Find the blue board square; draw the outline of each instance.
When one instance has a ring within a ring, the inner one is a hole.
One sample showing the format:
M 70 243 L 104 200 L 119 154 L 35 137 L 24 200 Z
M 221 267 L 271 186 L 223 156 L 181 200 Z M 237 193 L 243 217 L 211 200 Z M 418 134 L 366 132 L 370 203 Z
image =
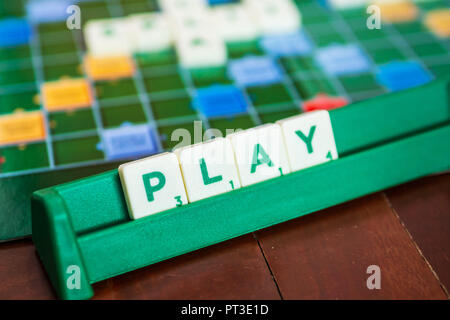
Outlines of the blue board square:
M 338 44 L 334 44 L 327 47 L 319 49 L 317 52 L 316 59 L 318 63 L 324 70 L 327 74 L 334 75 L 345 75 L 361 73 L 370 71 L 371 65 L 368 59 L 361 49 L 355 44 L 344 45 Z
M 431 76 L 419 63 L 412 61 L 405 62 L 392 62 L 385 65 L 380 66 L 377 73 L 376 77 L 379 83 L 387 88 L 392 91 L 397 91 L 421 85 L 426 83 L 432 80 Z
M 303 32 L 295 32 L 297 33 L 286 34 L 268 35 L 263 37 L 260 42 L 261 47 L 269 54 L 275 56 L 285 56 L 302 55 L 306 55 L 310 54 L 312 50 L 312 46 L 310 41 Z
M 27 13 L 29 21 L 36 24 L 42 23 L 57 22 L 66 20 L 69 16 L 69 13 L 66 12 L 68 7 L 75 2 L 72 0 L 35 0 L 28 3 L 27 8 Z
M 209 87 L 198 89 L 197 94 L 193 102 L 194 106 L 203 113 L 206 117 L 225 116 L 229 116 L 242 113 L 247 111 L 247 103 L 241 91 L 233 85 L 217 85 Z
M 271 57 L 265 57 L 249 56 L 243 58 L 231 61 L 228 66 L 228 72 L 230 77 L 240 86 L 248 86 L 267 85 L 283 81 L 283 75 L 279 67 Z
M 25 19 L 13 18 L 9 18 L 0 20 L 0 47 L 15 46 L 26 44 L 28 43 L 31 37 L 32 33 L 32 29 L 28 23 Z
M 135 158 L 156 153 L 158 151 L 154 139 L 151 129 L 146 125 L 125 125 L 118 128 L 103 130 L 103 139 L 104 147 L 102 148 L 106 155 L 107 159 Z

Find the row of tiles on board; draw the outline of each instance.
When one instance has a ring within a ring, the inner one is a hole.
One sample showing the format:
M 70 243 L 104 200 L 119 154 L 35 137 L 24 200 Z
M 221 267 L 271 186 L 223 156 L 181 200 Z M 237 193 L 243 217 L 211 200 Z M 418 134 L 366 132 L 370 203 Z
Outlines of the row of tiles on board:
M 244 0 L 243 3 L 216 6 L 210 9 L 204 0 L 180 1 L 160 1 L 161 12 L 133 15 L 129 17 L 94 20 L 89 21 L 83 30 L 89 54 L 96 57 L 102 57 L 114 55 L 130 56 L 133 52 L 156 52 L 168 49 L 175 44 L 182 65 L 188 68 L 211 67 L 225 65 L 227 57 L 225 42 L 244 42 L 253 41 L 262 34 L 287 34 L 297 32 L 301 24 L 300 13 L 292 0 Z

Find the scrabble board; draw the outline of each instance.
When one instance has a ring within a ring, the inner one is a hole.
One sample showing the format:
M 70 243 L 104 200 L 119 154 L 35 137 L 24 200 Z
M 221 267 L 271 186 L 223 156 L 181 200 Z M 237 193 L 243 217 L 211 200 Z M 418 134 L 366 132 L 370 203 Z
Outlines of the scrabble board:
M 380 29 L 368 29 L 367 1 L 360 6 L 348 1 L 319 1 L 305 0 L 291 1 L 299 13 L 299 25 L 274 21 L 275 25 L 262 20 L 259 32 L 255 32 L 252 25 L 243 23 L 238 32 L 219 27 L 207 41 L 215 44 L 213 54 L 194 60 L 185 41 L 189 36 L 180 25 L 176 40 L 170 40 L 171 34 L 159 38 L 150 44 L 139 40 L 140 30 L 117 27 L 125 18 L 136 17 L 142 13 L 166 13 L 173 9 L 156 0 L 69 1 L 39 0 L 29 1 L 21 0 L 0 3 L 0 186 L 7 191 L 0 194 L 0 201 L 7 208 L 0 215 L 0 229 L 0 241 L 30 234 L 29 197 L 34 190 L 116 167 L 119 163 L 170 150 L 181 142 L 176 130 L 185 129 L 194 139 L 189 144 L 217 135 L 228 129 L 246 129 L 316 109 L 331 109 L 387 93 L 423 84 L 450 73 L 449 2 L 443 0 L 417 1 L 391 5 L 386 1 L 380 4 L 383 18 Z M 119 29 L 124 44 L 118 47 L 104 39 L 100 41 L 96 29 L 100 22 Z M 68 30 L 66 8 L 72 4 L 78 5 L 81 15 L 81 29 Z M 137 49 L 132 50 L 124 43 L 133 33 Z M 211 1 L 212 11 L 227 5 L 226 1 Z M 250 4 L 246 9 L 249 15 L 258 13 L 258 5 Z M 230 1 L 237 7 L 251 1 Z M 105 56 L 105 52 L 114 52 L 115 56 Z M 219 9 L 217 20 L 221 21 Z

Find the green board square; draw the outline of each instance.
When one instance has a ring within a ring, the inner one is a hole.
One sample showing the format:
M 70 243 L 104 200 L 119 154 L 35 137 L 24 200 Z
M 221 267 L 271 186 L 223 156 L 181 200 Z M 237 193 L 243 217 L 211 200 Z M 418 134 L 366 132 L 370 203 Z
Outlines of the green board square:
M 331 28 L 329 24 L 325 22 L 321 22 L 321 23 L 310 24 L 305 28 L 308 33 L 313 39 L 320 36 L 331 36 L 336 35 L 339 33 L 337 32 Z
M 249 115 L 244 115 L 240 116 L 226 118 L 220 118 L 210 119 L 209 122 L 210 128 L 219 129 L 217 130 L 221 131 L 223 136 L 226 136 L 227 130 L 247 129 L 255 126 L 256 125 Z
M 154 11 L 154 8 L 151 8 L 148 3 L 140 1 L 132 1 L 128 2 L 128 0 L 126 3 L 122 2 L 122 8 L 124 15 L 136 14 L 144 12 Z
M 83 75 L 82 69 L 80 65 L 77 63 L 71 63 L 67 64 L 55 65 L 49 66 L 45 66 L 44 69 L 44 78 L 46 81 L 59 79 L 63 77 L 82 77 Z
M 232 81 L 228 78 L 227 73 L 227 69 L 224 67 L 216 67 L 218 68 L 213 68 L 195 69 L 191 70 L 191 77 L 193 82 L 196 87 L 201 87 L 213 85 L 218 84 L 230 84 Z
M 45 143 L 39 142 L 41 143 L 33 143 L 22 146 L 15 146 L 5 147 L 0 149 L 0 172 L 11 172 L 23 170 L 27 170 L 37 168 L 47 167 L 49 164 L 47 148 Z
M 144 75 L 144 80 L 147 91 L 151 93 L 162 92 L 167 91 L 184 89 L 184 85 L 183 81 L 181 77 L 178 73 L 174 73 L 174 74 L 154 76 L 150 76 Z
M 55 161 L 56 165 L 60 165 L 94 160 L 99 160 L 104 158 L 103 152 L 97 149 L 97 147 L 100 142 L 99 136 L 95 136 L 65 140 L 53 141 L 53 149 Z
M 354 33 L 356 37 L 360 40 L 361 40 L 382 39 L 387 37 L 388 33 L 385 32 L 383 28 L 379 29 L 368 29 L 367 27 L 359 30 L 355 30 Z
M 55 64 L 55 61 L 63 61 L 69 63 L 69 62 L 73 62 L 74 63 L 79 61 L 79 58 L 77 52 L 66 52 L 68 53 L 64 53 L 52 55 L 45 55 L 42 57 L 43 65 L 46 65 L 44 66 Z
M 0 1 L 0 17 L 16 16 L 19 17 L 23 16 L 25 12 L 24 11 L 24 7 L 22 1 L 16 1 L 18 0 L 14 1 Z
M 336 91 L 329 81 L 327 79 L 311 78 L 313 79 L 295 80 L 294 84 L 298 92 L 302 99 L 308 99 L 313 98 L 316 94 L 321 93 L 327 93 L 331 95 L 336 95 Z
M 74 40 L 72 35 L 72 31 L 67 29 L 65 25 L 65 29 L 58 31 L 45 33 L 41 33 L 39 39 L 39 40 L 41 47 L 51 46 L 57 44 L 69 44 L 73 43 Z
M 359 11 L 358 9 L 359 15 L 354 17 L 350 17 L 346 19 L 346 22 L 350 28 L 354 31 L 359 30 L 368 30 L 370 31 L 367 26 L 367 19 L 368 15 L 365 13 L 361 14 L 361 13 L 360 9 Z M 348 10 L 351 11 L 356 11 L 354 10 Z M 346 11 L 342 11 L 342 12 L 346 12 L 347 10 Z
M 93 114 L 92 110 L 89 108 L 85 109 L 78 109 L 73 111 L 65 112 L 58 112 L 49 114 L 49 121 L 50 129 L 52 134 L 62 134 L 71 132 L 75 132 L 96 129 L 96 125 Z
M 346 44 L 347 42 L 345 38 L 340 34 L 333 34 L 329 35 L 324 35 L 316 37 L 314 39 L 316 43 L 316 45 L 322 47 L 334 44 Z
M 75 44 L 72 40 L 71 42 L 61 43 L 56 43 L 42 46 L 41 49 L 41 54 L 44 55 L 62 54 L 71 53 L 76 53 L 77 48 Z
M 318 66 L 316 66 L 313 58 L 311 57 L 282 57 L 284 58 L 280 58 L 280 61 L 287 72 L 290 74 L 298 72 L 306 71 L 311 70 L 316 70 Z
M 111 81 L 103 81 L 95 83 L 95 88 L 97 95 L 98 99 L 114 98 L 128 96 L 137 95 L 137 90 L 134 83 L 133 79 L 121 79 L 123 80 Z
M 445 1 L 436 0 L 438 1 L 415 1 L 415 3 L 421 10 L 430 11 L 428 10 L 442 9 L 449 5 L 444 2 Z
M 367 73 L 368 74 L 362 74 L 354 76 L 343 76 L 339 78 L 340 82 L 344 87 L 347 92 L 352 93 L 364 91 L 380 90 L 381 88 L 376 81 L 375 77 L 371 74 Z
M 158 130 L 160 134 L 160 139 L 164 148 L 169 151 L 180 143 L 183 143 L 183 145 L 190 145 L 194 143 L 194 121 L 191 122 L 183 123 L 175 125 L 163 126 L 159 127 Z M 185 137 L 181 137 L 176 134 L 181 131 L 178 129 L 187 130 L 186 133 L 190 133 Z M 173 135 L 172 135 L 177 129 L 178 131 Z
M 17 59 L 27 58 L 31 55 L 29 46 L 27 45 L 21 45 L 23 46 L 1 48 L 0 53 L 0 63 L 2 60 Z
M 81 10 L 81 17 L 82 21 L 87 21 L 91 19 L 108 18 L 110 17 L 110 12 L 108 8 L 107 3 L 102 1 L 93 2 L 89 2 L 85 1 L 78 4 Z
M 7 85 L 18 84 L 23 83 L 34 82 L 35 80 L 34 72 L 32 68 L 24 68 L 24 69 L 0 71 L 0 86 Z
M 428 69 L 437 77 L 441 77 L 448 76 L 450 73 L 450 60 L 449 62 L 445 64 L 441 64 L 437 65 L 428 66 Z
M 358 18 L 361 18 L 365 20 L 367 19 L 368 15 L 366 12 L 366 8 L 364 7 L 360 7 L 358 8 L 352 8 L 344 10 L 342 10 L 339 12 L 342 17 L 349 23 L 352 21 L 353 21 Z
M 140 104 L 133 104 L 131 105 L 116 106 L 106 107 L 102 107 L 100 111 L 101 111 L 102 121 L 104 127 L 107 128 L 113 127 L 117 127 L 121 125 L 125 122 L 130 122 L 135 124 L 144 123 L 147 121 L 143 108 Z
M 302 112 L 300 110 L 293 107 L 294 108 L 282 111 L 279 111 L 267 113 L 260 114 L 259 116 L 261 120 L 264 124 L 267 123 L 274 123 L 279 120 L 287 118 L 293 116 L 298 115 Z
M 258 107 L 266 105 L 277 104 L 289 102 L 292 100 L 290 95 L 286 87 L 282 84 L 275 84 L 273 85 L 247 88 L 247 92 L 254 106 Z
M 53 23 L 42 23 L 38 25 L 38 30 L 41 38 L 45 33 L 52 33 L 60 31 L 68 31 L 67 27 L 66 22 L 57 22 Z
M 410 22 L 398 23 L 393 26 L 402 34 L 414 33 L 425 32 L 427 31 L 426 27 L 419 21 L 412 21 L 414 22 Z
M 174 66 L 174 70 L 176 70 L 175 67 L 177 60 L 176 54 L 174 50 L 170 49 L 171 50 L 165 50 L 153 53 L 139 53 L 135 54 L 135 58 L 139 67 L 143 68 L 147 67 L 156 66 Z
M 131 4 L 136 5 L 142 5 L 144 4 L 148 6 L 147 12 L 149 10 L 153 11 L 158 9 L 158 0 L 119 0 L 121 5 L 127 5 Z
M 297 1 L 297 4 L 302 15 L 302 23 L 305 25 L 324 22 L 331 20 L 331 15 L 322 7 L 315 2 L 305 1 Z
M 197 114 L 196 112 L 191 106 L 191 102 L 190 98 L 186 97 L 179 98 L 167 100 L 152 100 L 151 105 L 153 112 L 154 118 L 158 120 L 169 118 L 188 116 Z
M 406 58 L 400 50 L 396 48 L 392 47 L 387 47 L 389 48 L 383 48 L 375 50 L 368 51 L 368 52 L 372 57 L 375 62 L 375 63 L 380 64 L 388 63 L 388 62 L 400 60 L 405 60 Z
M 444 47 L 436 41 L 432 41 L 434 42 L 422 43 L 424 44 L 418 44 L 412 45 L 412 48 L 416 54 L 420 57 L 424 57 L 436 55 L 443 55 L 448 54 Z
M 258 41 L 249 41 L 247 42 L 242 42 L 228 43 L 227 46 L 228 53 L 230 58 L 233 59 L 237 59 L 247 55 L 263 55 L 264 53 L 260 47 Z
M 0 114 L 8 113 L 12 112 L 17 109 L 22 109 L 26 111 L 30 111 L 37 110 L 41 107 L 37 103 L 37 92 L 33 90 L 34 91 L 25 91 L 20 93 L 8 94 L 0 94 Z

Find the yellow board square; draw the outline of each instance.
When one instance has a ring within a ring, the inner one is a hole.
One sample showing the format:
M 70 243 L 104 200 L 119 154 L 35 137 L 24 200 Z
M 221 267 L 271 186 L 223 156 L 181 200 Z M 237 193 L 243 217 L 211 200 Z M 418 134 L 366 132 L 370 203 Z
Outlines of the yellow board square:
M 45 139 L 46 135 L 44 127 L 44 119 L 42 113 L 38 110 L 33 112 L 21 112 L 9 115 L 0 116 L 0 145 L 7 144 L 16 144 Z
M 398 23 L 412 21 L 416 19 L 419 13 L 419 11 L 416 5 L 410 1 L 406 0 L 399 1 L 394 1 L 390 2 L 386 1 L 378 1 L 374 3 L 379 6 L 381 14 L 382 21 L 390 23 Z
M 425 20 L 425 24 L 430 30 L 436 34 L 441 37 L 450 37 L 450 9 L 442 9 L 430 11 L 426 16 Z
M 134 73 L 135 69 L 134 64 L 132 60 L 129 56 L 117 56 L 99 57 L 95 57 L 90 55 L 86 55 L 84 60 L 84 64 L 87 75 L 94 80 L 111 80 L 128 77 L 132 77 Z
M 92 95 L 90 86 L 87 80 L 83 79 L 63 79 L 57 81 L 47 82 L 42 85 L 41 92 L 44 107 L 49 111 L 70 110 L 91 106 L 92 102 Z

